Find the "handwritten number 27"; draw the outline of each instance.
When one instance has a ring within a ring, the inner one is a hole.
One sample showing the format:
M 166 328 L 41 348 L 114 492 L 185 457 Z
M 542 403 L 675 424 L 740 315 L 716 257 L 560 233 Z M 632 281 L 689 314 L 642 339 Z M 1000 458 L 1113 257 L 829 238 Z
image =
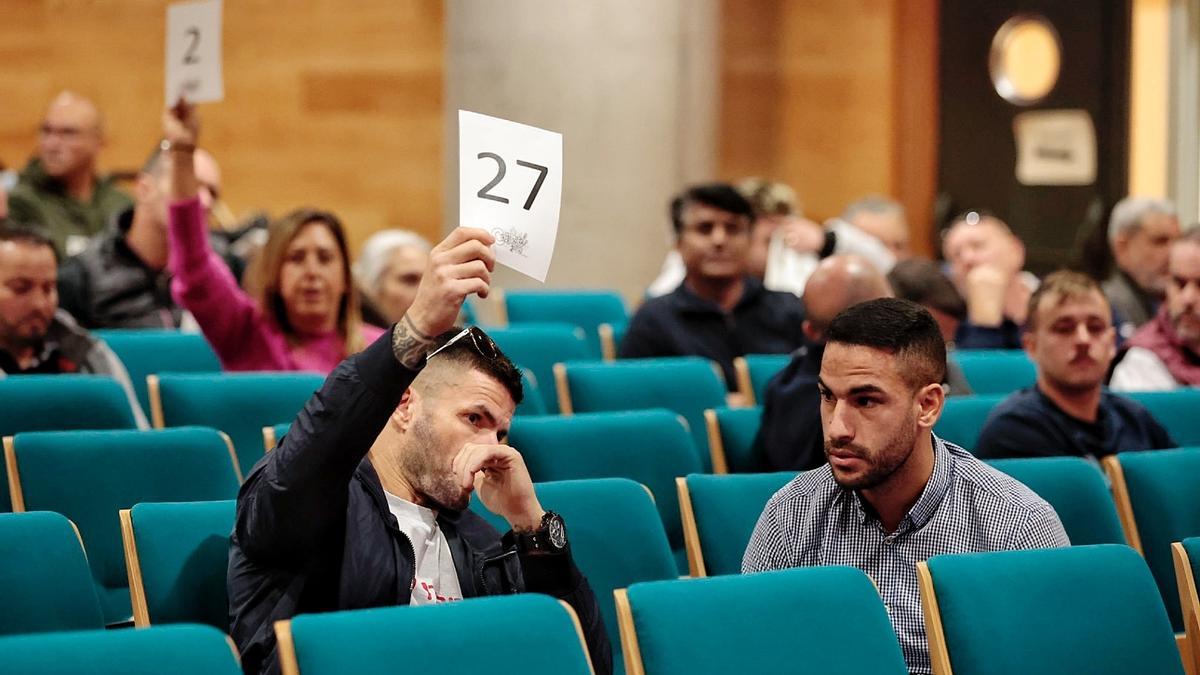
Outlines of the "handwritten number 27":
M 506 163 L 499 155 L 489 152 L 482 152 L 477 155 L 477 159 L 493 159 L 497 164 L 497 172 L 494 178 L 477 192 L 477 197 L 506 204 L 510 201 L 502 196 L 491 194 L 489 191 L 500 183 L 506 175 Z M 548 167 L 521 160 L 516 160 L 517 165 L 524 168 L 532 169 L 538 172 L 538 176 L 523 206 L 523 210 L 530 210 L 548 174 Z

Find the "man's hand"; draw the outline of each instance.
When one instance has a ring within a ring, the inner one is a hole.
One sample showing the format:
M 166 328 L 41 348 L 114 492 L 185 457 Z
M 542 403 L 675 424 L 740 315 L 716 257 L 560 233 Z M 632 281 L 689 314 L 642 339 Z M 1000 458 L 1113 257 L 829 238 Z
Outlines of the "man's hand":
M 799 253 L 818 253 L 825 245 L 826 234 L 824 228 L 819 224 L 811 220 L 795 216 L 790 216 L 779 225 L 777 231 L 782 238 L 785 245 Z
M 163 137 L 173 146 L 195 146 L 199 133 L 199 118 L 194 106 L 181 97 L 175 105 L 164 111 L 162 120 L 163 124 Z
M 977 326 L 990 327 L 997 327 L 1002 324 L 1004 317 L 1005 297 L 1012 280 L 1012 275 L 1004 269 L 994 265 L 978 265 L 967 274 L 965 281 L 966 292 L 965 297 L 968 309 L 968 319 Z
M 514 448 L 504 445 L 488 445 L 466 444 L 452 460 L 452 468 L 460 480 L 462 489 L 474 488 L 484 505 L 491 511 L 505 518 L 516 532 L 529 532 L 537 530 L 545 513 L 536 497 L 531 479 L 522 457 Z

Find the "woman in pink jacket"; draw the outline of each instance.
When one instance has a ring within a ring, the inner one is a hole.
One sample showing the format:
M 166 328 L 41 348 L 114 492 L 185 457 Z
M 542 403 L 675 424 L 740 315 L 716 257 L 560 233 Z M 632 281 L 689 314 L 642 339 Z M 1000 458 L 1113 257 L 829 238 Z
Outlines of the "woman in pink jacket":
M 200 124 L 194 108 L 182 101 L 164 113 L 164 151 L 168 175 L 169 219 L 169 269 L 172 275 L 172 292 L 177 302 L 192 313 L 227 371 L 309 371 L 328 373 L 347 355 L 361 350 L 383 331 L 363 324 L 351 275 L 345 233 L 339 220 L 331 213 L 308 209 L 297 210 L 270 225 L 268 241 L 247 273 L 247 291 L 241 290 L 232 274 L 209 244 L 205 212 L 198 197 L 192 158 Z

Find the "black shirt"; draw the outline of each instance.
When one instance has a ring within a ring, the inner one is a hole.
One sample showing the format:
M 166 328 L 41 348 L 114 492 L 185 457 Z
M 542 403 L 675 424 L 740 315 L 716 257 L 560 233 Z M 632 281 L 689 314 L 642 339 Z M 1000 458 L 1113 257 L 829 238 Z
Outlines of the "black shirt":
M 1131 399 L 1103 391 L 1096 422 L 1088 422 L 1068 415 L 1035 386 L 1013 393 L 994 408 L 985 423 L 974 453 L 983 459 L 1056 456 L 1064 455 L 1100 458 L 1120 452 L 1178 447 L 1176 442 L 1142 405 Z
M 734 358 L 753 353 L 789 353 L 804 343 L 801 325 L 804 317 L 803 304 L 791 293 L 766 290 L 758 280 L 747 276 L 742 296 L 728 314 L 714 302 L 701 298 L 682 284 L 670 294 L 647 301 L 633 317 L 619 351 L 619 358 L 633 358 L 696 355 L 711 359 L 722 367 L 729 390 L 736 389 L 736 380 L 732 363 Z
M 755 441 L 755 454 L 763 459 L 766 471 L 804 471 L 819 467 L 825 463 L 824 437 L 820 414 L 820 394 L 817 386 L 824 344 L 807 344 L 796 352 L 789 364 L 770 380 L 765 397 L 761 426 Z

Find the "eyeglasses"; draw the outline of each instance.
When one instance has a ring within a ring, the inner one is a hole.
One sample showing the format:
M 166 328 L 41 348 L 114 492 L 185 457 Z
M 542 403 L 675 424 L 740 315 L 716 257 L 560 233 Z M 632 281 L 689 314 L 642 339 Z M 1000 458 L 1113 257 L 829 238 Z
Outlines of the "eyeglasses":
M 465 337 L 469 337 L 474 348 L 480 355 L 489 360 L 497 360 L 500 356 L 500 350 L 491 338 L 476 326 L 469 326 L 451 338 L 444 344 L 428 354 L 425 358 L 427 362 Z

